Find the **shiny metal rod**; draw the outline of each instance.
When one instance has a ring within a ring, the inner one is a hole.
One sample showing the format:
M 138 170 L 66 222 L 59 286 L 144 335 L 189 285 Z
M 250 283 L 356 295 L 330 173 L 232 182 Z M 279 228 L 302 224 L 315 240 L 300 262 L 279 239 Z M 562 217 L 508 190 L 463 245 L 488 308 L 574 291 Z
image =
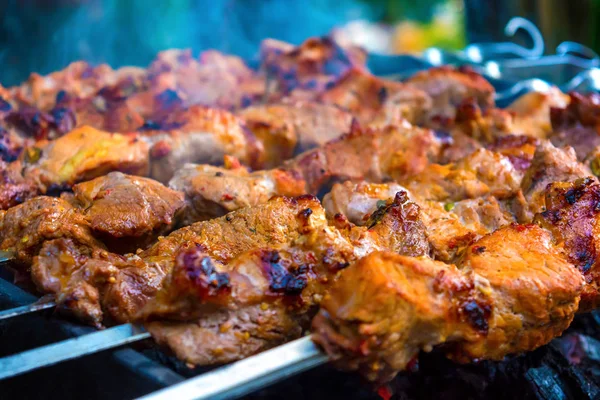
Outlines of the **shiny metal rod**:
M 14 308 L 6 310 L 0 311 L 0 320 L 16 317 L 22 315 L 31 313 L 55 307 L 56 303 L 53 301 L 41 301 L 32 304 Z
M 44 367 L 49 366 L 65 361 L 124 345 L 151 337 L 143 328 L 128 324 L 118 326 L 100 331 L 30 350 L 10 356 L 0 358 L 0 380 L 15 376 Z
M 159 400 L 176 399 L 181 400 L 228 399 L 237 398 L 284 379 L 327 362 L 327 357 L 312 341 L 308 336 L 275 348 L 204 374 L 142 397 L 138 400 Z
M 14 253 L 10 251 L 4 251 L 0 250 L 0 264 L 4 264 L 9 262 L 13 260 L 14 258 Z

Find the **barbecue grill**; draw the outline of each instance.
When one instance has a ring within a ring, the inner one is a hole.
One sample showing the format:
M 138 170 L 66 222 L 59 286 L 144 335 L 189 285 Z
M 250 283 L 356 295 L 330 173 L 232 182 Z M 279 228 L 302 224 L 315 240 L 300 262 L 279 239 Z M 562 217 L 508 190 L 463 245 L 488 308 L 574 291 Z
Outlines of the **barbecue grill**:
M 53 303 L 36 297 L 11 283 L 13 278 L 7 269 L 0 268 L 0 312 L 0 379 L 0 393 L 7 398 L 33 398 L 42 391 L 63 397 L 98 396 L 114 398 L 130 398 L 149 394 L 159 389 L 156 398 L 184 398 L 182 388 L 187 388 L 186 396 L 195 397 L 208 388 L 200 384 L 181 386 L 182 382 L 219 375 L 221 382 L 232 381 L 242 372 L 252 373 L 273 367 L 264 380 L 253 380 L 251 385 L 233 387 L 226 395 L 262 399 L 330 398 L 407 399 L 428 397 L 472 399 L 516 397 L 537 399 L 600 399 L 600 341 L 593 338 L 600 333 L 600 314 L 594 313 L 577 317 L 567 332 L 549 345 L 530 353 L 500 362 L 483 362 L 476 365 L 457 366 L 436 352 L 423 355 L 410 372 L 401 374 L 391 383 L 375 391 L 350 375 L 336 371 L 325 364 L 325 357 L 305 338 L 296 341 L 222 370 L 203 368 L 191 369 L 176 359 L 158 350 L 148 339 L 150 335 L 142 329 L 129 325 L 122 325 L 99 332 L 53 315 Z M 505 105 L 523 92 L 548 88 L 550 82 L 559 84 L 563 89 L 594 90 L 600 89 L 599 58 L 593 53 L 575 44 L 560 45 L 556 56 L 514 59 L 499 61 L 468 59 L 469 52 L 450 56 L 431 48 L 423 59 L 410 56 L 373 56 L 369 68 L 376 74 L 402 78 L 420 70 L 445 62 L 467 64 L 485 74 L 498 90 L 498 105 Z M 522 71 L 527 68 L 542 72 L 546 80 L 522 77 Z M 286 353 L 299 362 L 291 366 L 283 359 L 277 358 Z M 267 388 L 262 387 L 275 381 L 281 381 Z M 277 367 L 286 364 L 285 370 Z

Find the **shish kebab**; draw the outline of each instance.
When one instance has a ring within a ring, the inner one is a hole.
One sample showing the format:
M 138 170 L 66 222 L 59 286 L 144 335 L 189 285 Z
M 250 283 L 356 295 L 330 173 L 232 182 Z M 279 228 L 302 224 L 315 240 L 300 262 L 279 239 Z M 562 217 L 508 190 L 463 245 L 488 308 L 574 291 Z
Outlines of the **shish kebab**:
M 570 168 L 567 164 L 566 167 L 567 170 Z M 542 156 L 541 158 L 543 159 L 545 157 Z M 545 168 L 541 168 L 542 170 Z M 538 168 L 540 167 L 539 165 Z

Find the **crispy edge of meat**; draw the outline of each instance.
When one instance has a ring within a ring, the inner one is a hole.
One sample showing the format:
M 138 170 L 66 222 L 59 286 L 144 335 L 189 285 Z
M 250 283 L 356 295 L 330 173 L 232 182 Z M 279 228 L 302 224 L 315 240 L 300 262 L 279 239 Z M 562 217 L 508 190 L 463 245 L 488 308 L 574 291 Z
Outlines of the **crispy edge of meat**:
M 374 253 L 351 265 L 331 288 L 323 300 L 321 309 L 313 321 L 313 337 L 342 367 L 361 371 L 370 380 L 388 380 L 414 360 L 422 350 L 429 351 L 443 343 L 447 354 L 461 363 L 479 359 L 500 359 L 509 354 L 532 350 L 546 343 L 567 328 L 576 312 L 583 283 L 582 275 L 550 244 L 551 234 L 534 225 L 516 225 L 503 228 L 483 238 L 469 248 L 459 267 L 423 258 L 407 257 L 389 253 Z

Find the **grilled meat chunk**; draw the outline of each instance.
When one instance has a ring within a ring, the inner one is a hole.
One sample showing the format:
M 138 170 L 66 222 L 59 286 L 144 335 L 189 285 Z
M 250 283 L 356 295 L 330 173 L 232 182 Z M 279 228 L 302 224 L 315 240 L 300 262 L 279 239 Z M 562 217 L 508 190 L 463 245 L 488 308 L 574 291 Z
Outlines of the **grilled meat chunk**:
M 371 254 L 348 268 L 332 286 L 321 304 L 321 309 L 313 321 L 313 337 L 343 368 L 362 371 L 370 380 L 389 380 L 400 370 L 404 370 L 421 350 L 431 351 L 434 346 L 442 345 L 449 356 L 461 362 L 484 359 L 501 359 L 508 354 L 532 350 L 548 342 L 568 327 L 576 312 L 583 283 L 582 275 L 551 244 L 551 235 L 535 225 L 516 225 L 503 228 L 483 238 L 468 248 L 458 266 L 445 264 L 422 257 L 416 258 L 387 253 Z
M 485 110 L 494 106 L 494 97 L 495 91 L 492 85 L 480 75 L 472 71 L 465 68 L 461 69 L 455 69 L 451 67 L 439 67 L 430 69 L 418 73 L 408 79 L 405 83 L 428 94 L 433 101 L 432 107 L 428 114 L 428 118 L 433 120 L 434 124 L 437 120 L 446 118 L 454 119 L 457 107 L 467 99 L 474 99 L 479 108 Z
M 399 180 L 410 192 L 421 199 L 443 201 L 457 201 L 470 198 L 475 198 L 490 194 L 502 198 L 509 197 L 518 190 L 523 174 L 515 168 L 508 158 L 499 153 L 484 149 L 480 149 L 455 162 L 444 165 L 433 163 L 424 167 L 419 175 Z
M 261 144 L 243 125 L 242 121 L 229 112 L 198 106 L 193 106 L 186 110 L 170 114 L 163 120 L 149 125 L 147 130 L 143 130 L 142 135 L 151 145 L 150 153 L 151 161 L 151 177 L 162 182 L 167 182 L 178 168 L 189 162 L 218 163 L 222 160 L 224 155 L 230 155 L 253 167 L 261 167 L 263 162 L 263 149 Z
M 69 187 L 76 183 L 98 177 L 112 171 L 119 171 L 135 175 L 148 175 L 148 145 L 134 136 L 103 132 L 90 127 L 86 126 L 74 130 L 67 134 L 42 146 L 29 149 L 30 155 L 26 161 L 24 174 L 39 183 L 43 192 L 56 187 Z
M 586 284 L 582 294 L 580 307 L 584 312 L 597 308 L 600 304 L 600 220 L 598 216 L 600 212 L 600 184 L 591 179 L 582 178 L 572 182 L 556 182 L 549 184 L 545 191 L 544 205 L 545 210 L 535 216 L 534 221 L 551 232 L 556 246 L 564 249 L 568 259 L 585 276 Z
M 172 230 L 178 221 L 184 208 L 184 193 L 172 190 L 151 179 L 126 175 L 119 172 L 113 172 L 101 177 L 73 186 L 75 203 L 89 222 L 94 234 L 113 250 L 123 253 L 145 247 L 155 241 L 158 236 L 166 234 Z
M 0 249 L 16 251 L 15 261 L 19 266 L 28 267 L 41 248 L 45 241 L 62 238 L 70 239 L 76 246 L 84 246 L 94 249 L 105 250 L 107 245 L 113 251 L 134 251 L 140 246 L 145 246 L 173 228 L 184 205 L 183 195 L 147 178 L 139 178 L 115 172 L 75 186 L 73 194 L 65 194 L 60 198 L 40 196 L 31 199 L 6 211 L 0 224 Z
M 394 202 L 373 215 L 371 230 L 364 227 L 350 227 L 339 229 L 327 222 L 322 207 L 312 207 L 310 214 L 303 209 L 298 216 L 305 224 L 299 237 L 286 243 L 250 250 L 227 262 L 217 262 L 200 248 L 184 251 L 178 255 L 176 264 L 163 287 L 141 312 L 145 318 L 164 318 L 186 320 L 191 322 L 148 322 L 148 328 L 158 342 L 166 345 L 187 362 L 202 365 L 229 362 L 255 353 L 302 334 L 326 289 L 337 277 L 342 269 L 358 257 L 376 250 L 385 249 L 411 255 L 421 255 L 428 251 L 423 227 L 418 220 L 418 206 L 406 202 L 406 196 L 399 195 Z
M 301 235 L 306 222 L 300 212 L 320 206 L 319 201 L 311 197 L 292 199 L 279 197 L 255 207 L 246 208 L 209 221 L 199 222 L 175 231 L 161 239 L 148 249 L 135 255 L 120 256 L 107 252 L 95 251 L 98 246 L 89 246 L 86 251 L 78 250 L 77 254 L 68 255 L 73 247 L 68 245 L 58 247 L 60 251 L 53 250 L 57 247 L 49 244 L 50 251 L 40 254 L 34 261 L 33 269 L 37 270 L 39 276 L 53 275 L 53 280 L 62 285 L 51 292 L 59 297 L 72 300 L 70 296 L 63 296 L 63 290 L 73 291 L 88 284 L 99 289 L 98 300 L 81 297 L 77 299 L 86 305 L 80 308 L 78 301 L 71 301 L 69 307 L 81 310 L 90 308 L 94 304 L 94 316 L 88 319 L 99 326 L 103 320 L 101 316 L 121 322 L 133 319 L 149 299 L 153 297 L 160 288 L 164 278 L 172 269 L 180 251 L 198 246 L 217 262 L 227 262 L 249 249 L 275 246 L 295 240 Z M 86 265 L 100 265 L 97 277 L 95 270 L 87 270 L 82 274 L 72 274 Z M 105 286 L 106 271 L 110 271 L 110 284 Z M 38 286 L 45 287 L 43 282 L 37 282 Z
M 252 106 L 238 112 L 238 116 L 244 120 L 251 131 L 264 143 L 266 153 L 292 150 L 288 154 L 284 154 L 279 157 L 290 158 L 293 154 L 305 151 L 321 145 L 331 140 L 338 138 L 349 131 L 353 115 L 334 106 L 307 101 L 299 101 L 274 104 Z M 282 139 L 289 143 L 281 143 Z
M 432 131 L 414 127 L 405 122 L 399 125 L 380 128 L 362 128 L 355 122 L 349 133 L 320 147 L 302 154 L 283 164 L 286 168 L 298 170 L 305 180 L 308 192 L 316 193 L 330 183 L 345 180 L 367 180 L 375 182 L 392 179 L 401 179 L 415 176 L 424 170 L 429 163 L 437 158 L 441 147 L 439 142 Z
M 45 241 L 65 237 L 71 238 L 74 242 L 91 247 L 103 248 L 102 244 L 94 237 L 89 223 L 78 208 L 65 199 L 40 196 L 29 200 L 6 211 L 0 223 L 0 248 L 4 250 L 15 251 L 14 263 L 23 269 L 28 268 L 40 250 Z
M 526 172 L 521 184 L 523 195 L 517 198 L 517 207 L 520 221 L 525 222 L 530 222 L 534 214 L 543 210 L 544 205 L 545 189 L 550 183 L 558 181 L 570 182 L 586 176 L 592 176 L 591 172 L 589 168 L 578 162 L 575 153 L 572 148 L 568 147 L 564 149 L 557 148 L 547 141 L 543 141 L 537 146 L 532 163 Z
M 268 90 L 271 99 L 287 95 L 297 99 L 312 99 L 334 82 L 347 71 L 353 67 L 364 68 L 366 61 L 366 54 L 362 49 L 352 46 L 344 47 L 329 37 L 309 38 L 298 46 L 272 39 L 266 39 L 261 44 L 261 67 L 273 81 Z
M 21 162 L 6 163 L 0 160 L 0 210 L 5 210 L 33 197 L 39 193 L 37 185 L 29 179 L 24 178 L 21 172 Z
M 250 172 L 234 160 L 227 158 L 225 164 L 231 164 L 229 168 L 224 168 L 207 165 L 200 165 L 188 164 L 178 170 L 169 183 L 171 188 L 185 193 L 186 202 L 184 225 L 221 216 L 231 211 L 264 203 L 272 197 L 277 195 L 290 197 L 299 196 L 305 193 L 305 182 L 292 170 L 278 169 Z
M 570 146 L 573 147 L 579 160 L 584 160 L 592 151 L 600 146 L 600 96 L 596 93 L 585 95 L 574 93 L 570 93 L 570 101 L 566 107 L 557 107 L 552 110 L 551 115 L 552 127 L 554 131 L 550 138 L 553 144 L 558 147 Z M 595 165 L 600 166 L 599 162 L 595 160 Z
M 349 112 L 365 124 L 376 122 L 383 125 L 405 119 L 414 124 L 421 123 L 432 105 L 432 101 L 428 94 L 408 84 L 378 78 L 361 69 L 354 68 L 350 70 L 330 88 L 319 96 L 320 101 L 329 104 L 334 104 Z
M 397 193 L 402 191 L 407 192 L 404 188 L 398 184 L 394 183 L 385 183 L 379 184 L 362 181 L 357 183 L 347 181 L 341 184 L 336 183 L 323 199 L 323 205 L 327 213 L 328 218 L 333 219 L 338 213 L 347 218 L 350 222 L 358 226 L 364 226 L 368 221 L 372 213 L 376 211 L 380 206 L 385 206 L 388 200 L 394 199 Z

